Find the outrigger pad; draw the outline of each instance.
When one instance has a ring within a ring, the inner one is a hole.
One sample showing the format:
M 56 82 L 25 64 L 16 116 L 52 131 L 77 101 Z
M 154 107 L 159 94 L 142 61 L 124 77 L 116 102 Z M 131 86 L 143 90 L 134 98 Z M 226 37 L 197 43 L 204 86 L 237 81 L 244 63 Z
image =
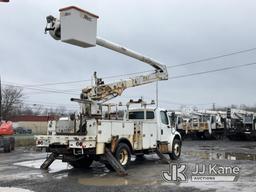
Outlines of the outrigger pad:
M 42 169 L 47 170 L 49 167 L 53 162 L 59 155 L 56 153 L 50 153 L 52 154 L 48 157 L 47 158 L 44 162 L 40 167 L 40 169 Z
M 163 163 L 168 164 L 171 162 L 157 149 L 156 149 L 155 153 L 156 151 L 156 153 L 159 157 Z
M 128 175 L 127 171 L 124 168 L 117 159 L 116 159 L 108 148 L 105 148 L 105 157 L 108 162 L 113 168 L 117 173 L 120 176 L 124 176 Z

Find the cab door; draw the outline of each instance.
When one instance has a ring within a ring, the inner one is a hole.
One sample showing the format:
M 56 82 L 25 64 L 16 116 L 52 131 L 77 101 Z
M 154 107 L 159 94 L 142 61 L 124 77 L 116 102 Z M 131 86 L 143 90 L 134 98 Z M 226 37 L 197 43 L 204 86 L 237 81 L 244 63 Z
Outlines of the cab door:
M 216 129 L 216 116 L 211 115 L 209 121 L 208 126 L 208 130 L 209 134 L 212 134 L 213 129 Z
M 170 138 L 171 134 L 171 129 L 169 123 L 168 115 L 167 115 L 166 111 L 161 110 L 159 114 L 159 119 L 158 123 L 161 125 L 159 125 L 160 131 L 160 141 L 162 142 L 166 142 L 164 141 L 168 142 Z

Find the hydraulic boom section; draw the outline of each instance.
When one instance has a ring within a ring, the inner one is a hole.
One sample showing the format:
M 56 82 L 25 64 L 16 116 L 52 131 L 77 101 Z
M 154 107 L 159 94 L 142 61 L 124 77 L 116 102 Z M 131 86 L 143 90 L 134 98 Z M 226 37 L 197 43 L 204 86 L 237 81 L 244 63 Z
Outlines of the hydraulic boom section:
M 125 89 L 132 87 L 140 86 L 140 85 L 152 83 L 159 80 L 164 80 L 168 79 L 167 73 L 164 73 L 160 71 L 157 70 L 153 73 L 149 73 L 151 74 L 137 76 L 126 80 L 122 80 L 114 83 L 106 84 L 99 78 L 98 79 L 95 72 L 94 74 L 94 78 L 95 86 L 91 86 L 83 89 L 82 92 L 82 98 L 87 98 L 96 101 L 100 101 L 104 102 L 122 94 Z

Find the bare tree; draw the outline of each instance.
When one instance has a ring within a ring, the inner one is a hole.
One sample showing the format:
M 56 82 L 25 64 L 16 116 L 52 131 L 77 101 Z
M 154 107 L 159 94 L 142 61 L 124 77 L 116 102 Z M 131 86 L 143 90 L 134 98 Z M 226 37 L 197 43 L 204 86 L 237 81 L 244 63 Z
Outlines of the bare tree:
M 41 115 L 43 111 L 43 105 L 37 104 L 33 104 L 33 108 L 32 106 L 33 110 L 31 111 L 33 111 L 33 115 Z
M 67 110 L 65 106 L 58 106 L 55 110 L 55 114 L 62 115 L 66 115 L 67 114 Z
M 25 108 L 24 106 L 20 112 L 21 115 L 33 115 L 34 113 L 32 109 L 28 106 L 25 106 Z
M 3 88 L 2 89 L 2 116 L 4 120 L 7 120 L 14 115 L 16 115 L 21 107 L 23 106 L 23 102 L 22 99 L 23 97 L 22 88 L 11 86 L 7 86 Z

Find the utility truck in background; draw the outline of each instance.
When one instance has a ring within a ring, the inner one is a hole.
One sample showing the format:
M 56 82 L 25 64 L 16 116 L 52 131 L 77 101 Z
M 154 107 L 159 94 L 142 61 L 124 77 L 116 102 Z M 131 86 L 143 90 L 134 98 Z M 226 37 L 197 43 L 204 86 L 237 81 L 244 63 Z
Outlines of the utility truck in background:
M 169 112 L 169 114 L 171 121 L 173 125 L 171 126 L 175 126 L 177 131 L 184 137 L 187 135 L 191 135 L 193 137 L 200 139 L 222 139 L 224 135 L 225 131 L 226 123 L 226 113 L 222 111 L 213 111 L 207 110 L 205 111 L 194 111 L 186 112 L 186 113 L 178 111 L 179 112 Z
M 122 118 L 120 118 L 120 111 L 116 109 L 119 105 L 111 103 L 106 103 L 111 99 L 120 96 L 125 89 L 151 83 L 162 80 L 168 80 L 168 74 L 166 66 L 152 59 L 126 48 L 96 36 L 98 16 L 76 7 L 72 6 L 66 8 L 60 9 L 60 19 L 50 16 L 47 17 L 47 25 L 45 29 L 54 39 L 81 47 L 92 47 L 98 45 L 141 61 L 151 66 L 155 69 L 152 73 L 129 78 L 129 79 L 107 84 L 94 73 L 93 79 L 94 84 L 83 89 L 80 98 L 71 98 L 71 101 L 78 102 L 81 109 L 80 114 L 69 120 L 74 122 L 73 131 L 58 133 L 54 135 L 40 135 L 36 136 L 36 143 L 37 147 L 43 148 L 52 153 L 40 167 L 46 170 L 55 159 L 59 159 L 70 164 L 75 167 L 89 167 L 93 160 L 105 163 L 107 167 L 114 169 L 120 175 L 126 175 L 127 173 L 125 169 L 129 164 L 131 160 L 131 155 L 135 155 L 139 158 L 145 154 L 156 153 L 163 161 L 170 162 L 164 154 L 168 154 L 170 159 L 178 159 L 181 153 L 181 136 L 171 124 L 166 110 L 156 107 L 148 107 L 155 102 L 148 103 L 140 99 L 136 101 L 132 100 L 127 102 L 122 112 Z M 113 113 L 113 106 L 115 110 Z
M 227 120 L 226 135 L 230 140 L 247 139 L 256 139 L 256 114 L 253 112 L 251 112 L 244 110 L 229 108 L 227 110 Z
M 192 113 L 192 117 L 190 123 L 190 127 L 188 131 L 191 133 L 189 134 L 194 134 L 197 138 L 202 139 L 219 139 L 223 138 L 225 129 L 225 119 L 223 116 L 222 112 L 207 110 L 209 111 L 205 111 L 201 112 L 200 111 Z

